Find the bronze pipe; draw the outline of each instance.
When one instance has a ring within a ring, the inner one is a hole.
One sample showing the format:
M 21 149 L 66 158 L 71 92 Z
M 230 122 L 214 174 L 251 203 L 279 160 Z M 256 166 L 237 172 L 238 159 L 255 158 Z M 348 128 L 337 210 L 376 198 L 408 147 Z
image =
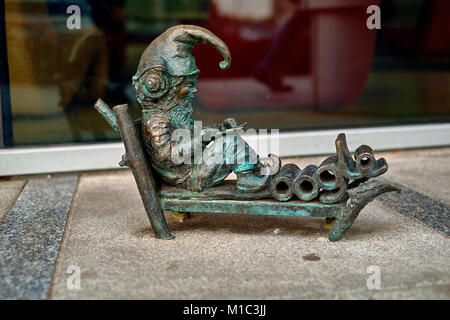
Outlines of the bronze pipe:
M 366 145 L 362 145 L 356 149 L 354 155 L 356 162 L 356 166 L 363 176 L 367 178 L 374 177 L 378 176 L 387 171 L 387 164 L 385 159 L 381 158 L 377 160 L 375 158 L 374 153 L 371 147 Z
M 373 170 L 375 166 L 375 157 L 373 151 L 371 147 L 367 145 L 362 145 L 356 149 L 354 155 L 357 167 L 364 176 L 366 176 L 370 175 Z
M 301 171 L 301 173 L 295 178 L 294 183 L 294 193 L 299 199 L 304 201 L 308 201 L 312 200 L 318 196 L 319 190 L 319 185 L 317 181 L 316 176 L 317 166 L 313 165 L 309 165 Z
M 317 177 L 320 187 L 326 190 L 334 190 L 340 188 L 341 186 L 342 179 L 339 179 L 338 176 L 342 176 L 337 169 L 337 163 L 338 159 L 337 156 L 330 156 L 323 161 L 319 166 L 317 170 Z
M 286 201 L 290 200 L 293 196 L 294 192 L 294 179 L 300 174 L 301 170 L 297 165 L 290 163 L 285 165 L 280 169 L 279 173 L 274 176 L 273 181 L 271 187 L 271 191 L 272 195 L 276 200 L 281 201 Z
M 321 193 L 319 197 L 319 201 L 322 203 L 330 204 L 340 202 L 345 198 L 347 194 L 346 192 L 348 188 L 348 179 L 344 178 L 343 176 L 339 175 L 337 178 L 338 183 L 337 183 L 340 187 L 336 189 L 332 190 L 326 190 Z

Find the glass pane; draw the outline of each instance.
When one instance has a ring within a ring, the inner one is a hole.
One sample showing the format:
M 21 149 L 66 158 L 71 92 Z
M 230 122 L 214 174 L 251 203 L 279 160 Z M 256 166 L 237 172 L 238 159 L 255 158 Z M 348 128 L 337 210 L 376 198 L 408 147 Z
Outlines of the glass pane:
M 13 122 L 13 145 L 22 145 L 109 141 L 120 139 L 92 107 L 99 96 L 110 105 L 129 103 L 136 118 L 141 114 L 130 82 L 138 65 L 140 56 L 148 44 L 170 26 L 181 24 L 195 24 L 211 30 L 229 46 L 233 61 L 230 69 L 223 71 L 218 66 L 222 56 L 209 45 L 197 45 L 193 53 L 200 71 L 194 117 L 207 123 L 219 122 L 228 117 L 234 117 L 241 123 L 247 121 L 254 128 L 278 128 L 282 131 L 417 123 L 446 122 L 450 121 L 450 2 L 445 0 L 389 0 L 383 1 L 351 0 L 212 0 L 174 1 L 150 0 L 87 0 L 83 1 L 43 0 L 5 0 L 8 71 L 10 86 L 10 105 Z M 366 13 L 368 4 L 378 3 L 381 9 L 381 30 L 369 30 L 366 23 L 371 14 Z M 66 11 L 75 3 L 81 15 L 80 29 L 70 29 L 76 22 L 76 11 Z

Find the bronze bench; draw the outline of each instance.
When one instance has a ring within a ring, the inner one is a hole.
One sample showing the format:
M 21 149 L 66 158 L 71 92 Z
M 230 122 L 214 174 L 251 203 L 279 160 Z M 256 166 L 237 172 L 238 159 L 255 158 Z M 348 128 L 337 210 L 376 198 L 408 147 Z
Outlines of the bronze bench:
M 164 210 L 169 210 L 175 212 L 195 212 L 263 215 L 304 216 L 321 217 L 333 221 L 328 237 L 329 241 L 336 241 L 342 238 L 367 203 L 380 194 L 392 191 L 401 191 L 386 183 L 376 180 L 359 179 L 354 181 L 347 190 L 348 197 L 339 203 L 327 204 L 316 201 L 309 201 L 293 200 L 282 202 L 272 199 L 268 199 L 271 191 L 266 190 L 256 193 L 242 193 L 235 189 L 235 181 L 227 180 L 221 185 L 199 192 L 195 192 L 172 186 L 162 184 L 158 176 L 154 174 L 148 158 L 144 150 L 141 132 L 141 124 L 140 119 L 134 122 L 126 105 L 118 105 L 111 110 L 100 98 L 95 107 L 107 121 L 113 129 L 120 133 L 125 146 L 126 153 L 119 165 L 130 167 L 134 176 L 146 211 L 156 237 L 163 239 L 171 239 L 175 237 L 170 233 L 164 214 Z

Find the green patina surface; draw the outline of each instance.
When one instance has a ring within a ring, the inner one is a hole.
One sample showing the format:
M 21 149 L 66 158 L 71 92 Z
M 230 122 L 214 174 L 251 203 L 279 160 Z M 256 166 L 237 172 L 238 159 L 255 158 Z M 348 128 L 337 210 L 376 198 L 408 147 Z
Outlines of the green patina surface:
M 219 213 L 247 214 L 262 215 L 300 216 L 327 217 L 335 217 L 339 215 L 345 207 L 345 203 L 331 204 L 324 204 L 317 202 L 311 202 L 293 201 L 281 203 L 277 201 L 269 200 L 256 200 L 252 201 L 230 200 L 185 199 L 160 199 L 162 209 L 180 212 L 196 212 Z

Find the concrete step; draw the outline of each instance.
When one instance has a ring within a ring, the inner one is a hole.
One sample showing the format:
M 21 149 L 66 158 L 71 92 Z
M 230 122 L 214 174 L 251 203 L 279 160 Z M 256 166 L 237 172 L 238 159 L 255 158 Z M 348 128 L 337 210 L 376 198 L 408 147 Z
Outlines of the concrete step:
M 301 217 L 258 216 L 198 213 L 181 223 L 167 215 L 170 228 L 177 237 L 168 241 L 154 239 L 131 171 L 108 171 L 46 177 L 20 177 L 0 182 L 0 298 L 7 299 L 187 299 L 398 299 L 450 299 L 449 193 L 448 182 L 450 178 L 450 148 L 436 149 L 381 153 L 391 166 L 385 178 L 401 186 L 404 192 L 383 195 L 365 208 L 343 240 L 333 243 L 326 240 L 327 230 L 322 227 L 324 219 Z M 301 166 L 320 162 L 324 157 L 283 159 Z M 375 281 L 378 274 L 380 282 Z

